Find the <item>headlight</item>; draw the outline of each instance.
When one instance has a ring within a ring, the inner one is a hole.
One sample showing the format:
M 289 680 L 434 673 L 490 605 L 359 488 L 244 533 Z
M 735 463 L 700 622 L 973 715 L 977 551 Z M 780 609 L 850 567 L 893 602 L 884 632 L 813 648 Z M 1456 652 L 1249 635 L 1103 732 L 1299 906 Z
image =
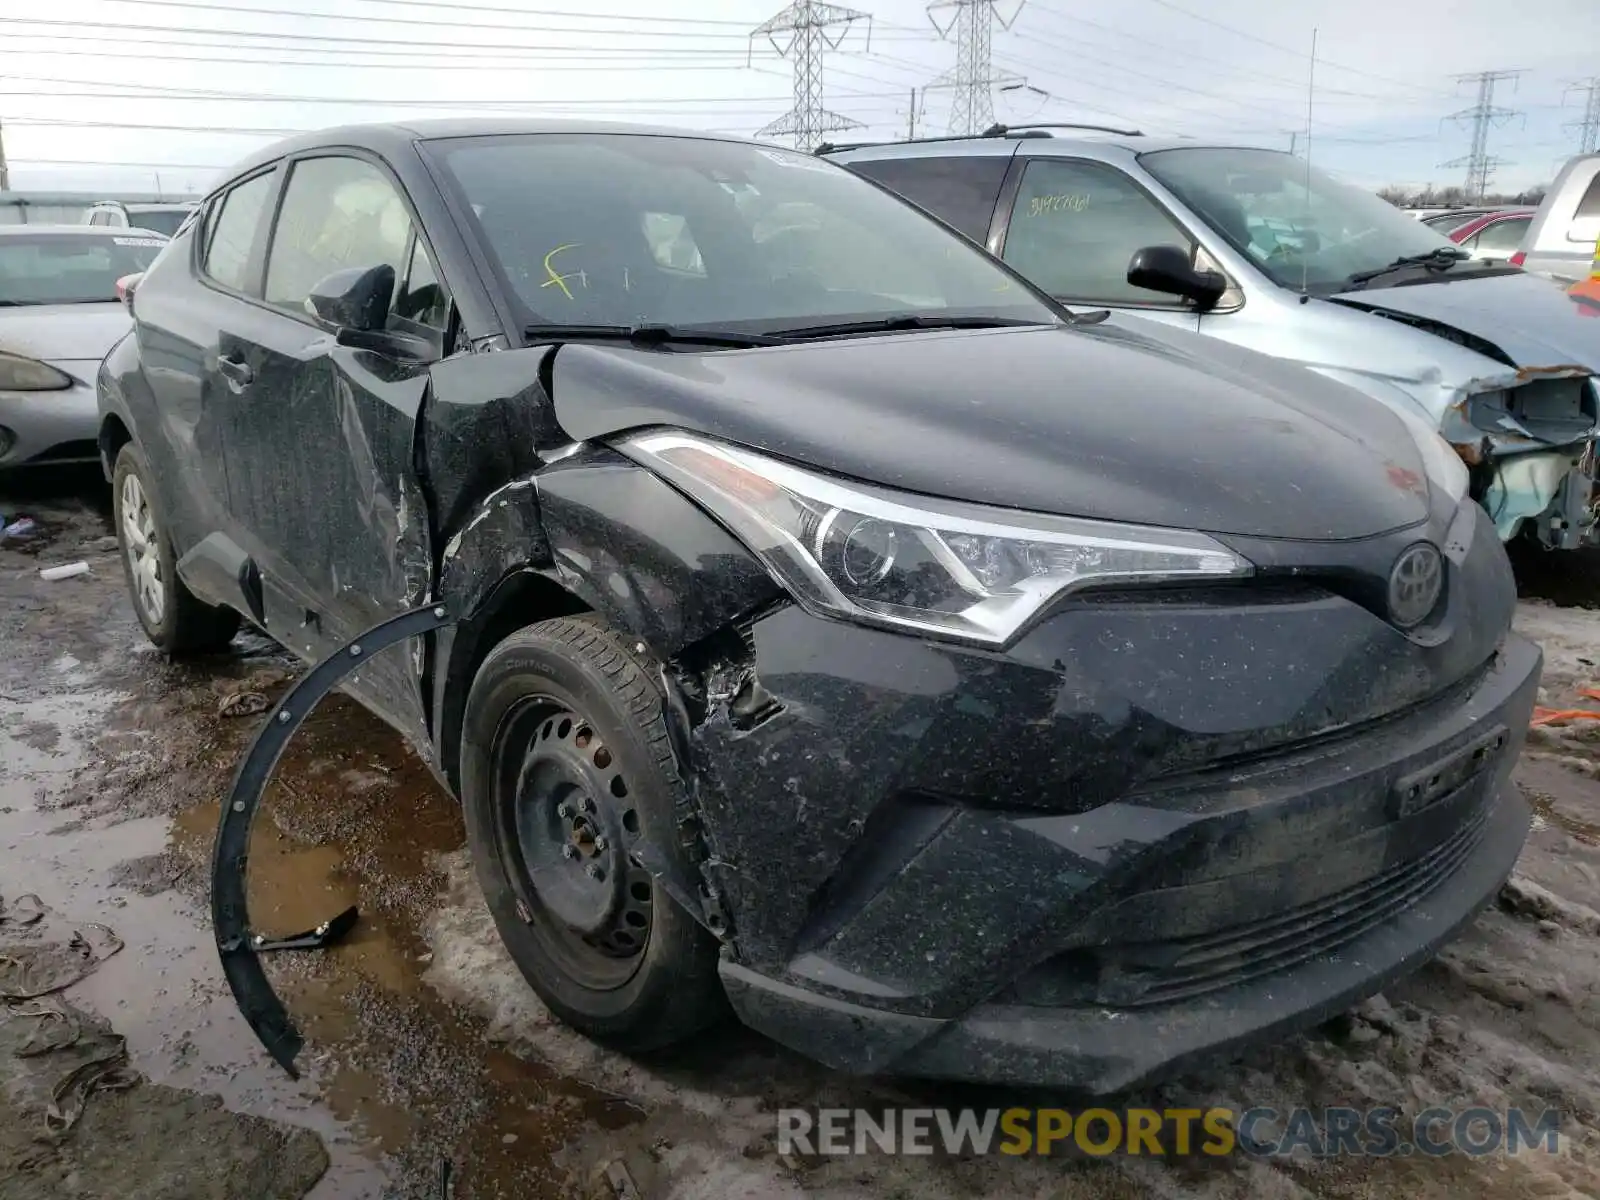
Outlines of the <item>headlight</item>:
M 1393 409 L 1406 424 L 1421 456 L 1430 485 L 1446 493 L 1452 501 L 1458 502 L 1468 493 L 1469 473 L 1465 464 L 1452 446 L 1439 432 L 1420 418 L 1398 409 Z
M 1085 585 L 1226 579 L 1250 575 L 1253 566 L 1221 544 L 1198 532 L 1139 527 L 1020 512 L 901 494 L 810 472 L 739 448 L 695 436 L 664 432 L 639 435 L 619 445 L 622 452 L 653 469 L 699 502 L 743 540 L 798 602 L 816 613 L 995 645 L 1005 644 L 1053 599 Z
M 69 376 L 52 366 L 36 360 L 0 351 L 0 390 L 27 391 L 52 391 L 70 388 L 73 381 Z

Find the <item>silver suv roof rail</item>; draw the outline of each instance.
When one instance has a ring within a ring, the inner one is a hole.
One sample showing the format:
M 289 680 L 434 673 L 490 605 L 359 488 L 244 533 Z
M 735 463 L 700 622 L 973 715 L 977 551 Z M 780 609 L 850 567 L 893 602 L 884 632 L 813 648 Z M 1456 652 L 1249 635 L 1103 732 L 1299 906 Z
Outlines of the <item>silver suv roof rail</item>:
M 868 141 L 844 143 L 823 142 L 811 152 L 816 156 L 868 147 L 969 141 L 982 138 L 1028 138 L 1051 137 L 1050 129 L 1065 129 L 1100 132 L 1133 137 L 1145 136 L 1141 130 L 1098 125 L 1061 122 L 1002 125 L 992 125 L 979 134 L 965 135 L 945 135 L 883 141 Z

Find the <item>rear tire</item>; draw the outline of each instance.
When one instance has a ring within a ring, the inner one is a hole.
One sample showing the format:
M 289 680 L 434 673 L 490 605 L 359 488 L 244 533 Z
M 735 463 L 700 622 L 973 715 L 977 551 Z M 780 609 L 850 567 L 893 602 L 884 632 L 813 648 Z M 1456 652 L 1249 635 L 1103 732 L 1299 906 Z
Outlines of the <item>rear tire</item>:
M 180 580 L 168 529 L 151 485 L 149 468 L 135 444 L 124 444 L 117 457 L 112 481 L 115 524 L 125 576 L 135 613 L 152 644 L 170 655 L 213 652 L 225 648 L 237 632 L 241 618 L 231 609 L 210 606 L 196 598 Z
M 476 873 L 500 936 L 524 977 L 558 1018 L 598 1041 L 631 1053 L 681 1042 L 723 1015 L 727 1004 L 717 975 L 718 943 L 627 855 L 642 839 L 692 877 L 692 866 L 678 839 L 677 818 L 688 801 L 665 726 L 661 692 L 648 669 L 618 635 L 588 620 L 560 618 L 522 629 L 495 647 L 481 665 L 466 701 L 461 750 L 461 787 L 468 841 Z

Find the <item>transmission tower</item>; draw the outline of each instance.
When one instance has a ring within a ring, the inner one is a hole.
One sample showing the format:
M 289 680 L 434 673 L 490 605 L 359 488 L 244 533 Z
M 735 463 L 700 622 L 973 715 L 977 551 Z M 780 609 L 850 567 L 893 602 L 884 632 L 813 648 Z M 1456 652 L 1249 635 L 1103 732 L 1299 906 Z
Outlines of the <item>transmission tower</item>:
M 1588 154 L 1600 149 L 1600 75 L 1583 82 L 1572 85 L 1567 91 L 1579 90 L 1587 93 L 1584 115 L 1581 119 L 1568 123 L 1563 127 L 1579 132 L 1579 153 Z
M 943 39 L 954 36 L 957 52 L 957 64 L 928 84 L 927 88 L 951 90 L 953 94 L 949 132 L 959 135 L 979 134 L 994 124 L 993 90 L 996 86 L 1025 82 L 1022 76 L 1009 72 L 995 72 L 992 63 L 992 32 L 996 23 L 1004 30 L 1009 30 L 1019 14 L 1024 0 L 1019 0 L 1008 19 L 1000 14 L 997 0 L 934 0 L 927 9 L 931 23 Z M 940 12 L 953 9 L 953 16 L 942 26 L 939 19 Z
M 1489 181 L 1498 166 L 1505 165 L 1503 160 L 1490 156 L 1487 150 L 1489 130 L 1521 114 L 1515 111 L 1494 106 L 1495 85 L 1502 80 L 1514 80 L 1521 74 L 1520 70 L 1505 71 L 1486 71 L 1457 77 L 1459 82 L 1471 82 L 1479 85 L 1476 105 L 1452 114 L 1447 118 L 1461 124 L 1470 122 L 1472 131 L 1471 151 L 1467 155 L 1439 165 L 1446 167 L 1466 167 L 1464 188 L 1466 198 L 1481 200 L 1487 191 Z
M 870 16 L 863 12 L 813 0 L 796 0 L 751 32 L 752 39 L 765 36 L 781 57 L 794 59 L 793 106 L 790 111 L 759 130 L 757 136 L 793 136 L 795 148 L 810 152 L 820 141 L 821 133 L 861 127 L 862 123 L 826 109 L 823 104 L 823 56 L 826 49 L 837 49 L 853 23 L 864 18 L 868 23 L 868 45 L 870 49 Z

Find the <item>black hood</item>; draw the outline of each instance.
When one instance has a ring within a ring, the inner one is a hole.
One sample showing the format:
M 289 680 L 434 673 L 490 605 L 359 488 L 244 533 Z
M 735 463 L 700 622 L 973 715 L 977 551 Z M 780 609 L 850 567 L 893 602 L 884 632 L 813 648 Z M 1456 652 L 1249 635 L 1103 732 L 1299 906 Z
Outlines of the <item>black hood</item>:
M 643 427 L 670 426 L 713 436 L 820 469 L 923 494 L 1050 513 L 1263 537 L 1335 540 L 1364 537 L 1426 520 L 1429 506 L 1420 455 L 1401 420 L 1381 403 L 1292 364 L 1195 335 L 1152 326 L 1149 334 L 1100 325 L 917 333 L 799 343 L 793 346 L 687 354 L 576 343 L 563 346 L 554 359 L 552 387 L 557 419 L 574 439 L 591 440 Z

